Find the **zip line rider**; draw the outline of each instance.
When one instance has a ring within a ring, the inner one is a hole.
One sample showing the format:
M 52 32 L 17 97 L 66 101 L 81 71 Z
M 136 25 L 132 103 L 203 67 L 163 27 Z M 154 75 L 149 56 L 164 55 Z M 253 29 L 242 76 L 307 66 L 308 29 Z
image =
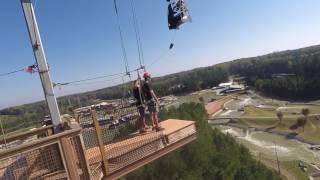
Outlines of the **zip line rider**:
M 185 2 L 185 0 L 167 0 L 168 4 L 168 22 L 169 30 L 176 30 L 180 28 L 178 27 L 186 22 L 192 22 L 191 17 L 188 12 L 187 6 Z
M 145 133 L 147 132 L 146 128 L 145 115 L 145 108 L 144 95 L 143 95 L 140 83 L 140 77 L 139 79 L 134 81 L 133 84 L 133 96 L 134 96 L 136 100 L 136 104 L 139 114 L 140 118 L 139 119 L 140 133 Z
M 159 126 L 158 118 L 159 106 L 158 108 L 159 103 L 158 99 L 152 88 L 150 84 L 151 78 L 151 74 L 147 72 L 145 72 L 143 76 L 145 81 L 144 82 L 143 87 L 143 91 L 147 106 L 150 114 L 150 118 L 152 121 L 152 126 L 153 126 L 152 130 L 160 131 L 164 129 Z

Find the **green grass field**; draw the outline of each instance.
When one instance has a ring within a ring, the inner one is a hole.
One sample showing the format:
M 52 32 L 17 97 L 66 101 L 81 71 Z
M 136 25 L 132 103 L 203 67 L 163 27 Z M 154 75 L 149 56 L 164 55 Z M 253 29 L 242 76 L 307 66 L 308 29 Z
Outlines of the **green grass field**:
M 281 162 L 281 167 L 284 168 L 293 175 L 299 180 L 309 180 L 308 173 L 303 171 L 299 166 L 299 161 L 284 161 L 286 162 Z M 308 170 L 310 167 L 311 166 L 308 166 Z
M 257 108 L 253 106 L 249 106 L 245 107 L 245 112 L 243 116 L 246 117 L 276 117 L 276 115 L 274 111 L 262 109 L 261 108 Z
M 267 127 L 273 131 L 289 133 L 293 132 L 298 133 L 298 136 L 304 139 L 314 143 L 320 143 L 320 119 L 312 116 L 308 118 L 308 121 L 304 128 L 300 127 L 297 129 L 290 129 L 290 127 L 296 123 L 297 118 L 301 117 L 303 115 L 293 115 L 289 113 L 284 113 L 282 122 L 280 124 L 279 120 L 276 115 L 276 111 L 262 109 L 251 106 L 245 108 L 245 114 L 240 118 L 239 123 L 246 126 L 266 129 Z M 316 111 L 312 113 L 317 113 Z
M 210 90 L 206 90 L 202 91 L 198 91 L 191 94 L 190 94 L 183 96 L 179 96 L 178 98 L 178 102 L 182 104 L 182 103 L 197 102 L 199 103 L 200 102 L 199 99 L 201 96 L 204 100 L 204 103 L 208 103 L 211 102 L 212 99 L 220 99 L 224 97 L 225 96 L 218 96 L 213 92 Z
M 300 161 L 296 160 L 294 161 L 280 161 L 280 169 L 282 176 L 283 180 L 284 179 L 292 180 L 290 179 L 295 178 L 298 180 L 309 180 L 308 175 L 310 173 L 318 172 L 316 169 L 309 165 L 307 165 L 308 169 L 305 173 L 299 166 Z M 260 156 L 255 156 L 255 159 L 262 162 L 264 164 L 270 168 L 275 169 L 273 170 L 278 171 L 277 165 L 277 161 L 271 157 L 267 156 L 263 154 L 260 154 Z
M 311 114 L 316 113 L 320 113 L 320 106 L 318 105 L 305 105 L 307 106 L 299 105 L 288 105 L 288 107 L 301 107 L 299 108 L 307 107 L 310 111 Z
M 0 120 L 3 126 L 4 133 L 0 128 L 0 138 L 3 138 L 3 134 L 7 135 L 5 136 L 10 136 L 10 135 L 26 131 L 36 127 L 38 126 L 33 124 L 22 120 L 22 122 L 19 121 L 16 116 L 0 115 Z

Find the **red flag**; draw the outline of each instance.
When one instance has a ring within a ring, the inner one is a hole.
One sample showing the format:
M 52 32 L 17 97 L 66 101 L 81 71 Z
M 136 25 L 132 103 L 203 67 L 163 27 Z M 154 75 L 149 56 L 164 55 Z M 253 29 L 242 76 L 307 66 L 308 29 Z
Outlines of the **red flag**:
M 33 66 L 29 66 L 24 70 L 28 73 L 33 74 L 34 73 Z

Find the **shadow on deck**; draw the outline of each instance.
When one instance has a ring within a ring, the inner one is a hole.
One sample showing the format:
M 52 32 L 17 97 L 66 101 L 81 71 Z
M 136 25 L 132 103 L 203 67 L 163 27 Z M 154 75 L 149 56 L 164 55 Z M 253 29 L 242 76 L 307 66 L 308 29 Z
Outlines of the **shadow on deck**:
M 150 162 L 195 140 L 196 138 L 196 128 L 193 121 L 188 121 L 171 119 L 161 122 L 161 126 L 165 129 L 160 132 L 149 132 L 143 135 L 136 133 L 131 134 L 120 141 L 110 141 L 106 143 L 98 139 L 95 146 L 86 147 L 83 135 L 84 129 L 77 126 L 56 134 L 51 134 L 51 128 L 43 128 L 38 131 L 31 131 L 10 137 L 8 142 L 13 146 L 7 149 L 0 150 L 0 179 L 86 179 L 116 179 Z M 94 139 L 86 139 L 87 141 L 95 140 Z M 101 137 L 105 134 L 101 132 Z M 102 147 L 98 145 L 102 143 Z
M 179 148 L 184 145 L 189 143 L 196 139 L 196 130 L 194 122 L 181 120 L 170 119 L 165 121 L 161 122 L 161 126 L 165 129 L 161 132 L 150 132 L 143 134 L 134 133 L 128 138 L 122 141 L 111 143 L 104 146 L 104 150 L 106 154 L 106 159 L 105 163 L 107 172 L 105 178 L 108 179 L 114 179 L 122 176 L 170 152 Z M 86 150 L 87 159 L 88 159 L 89 166 L 98 166 L 99 163 L 103 162 L 99 147 L 94 147 Z

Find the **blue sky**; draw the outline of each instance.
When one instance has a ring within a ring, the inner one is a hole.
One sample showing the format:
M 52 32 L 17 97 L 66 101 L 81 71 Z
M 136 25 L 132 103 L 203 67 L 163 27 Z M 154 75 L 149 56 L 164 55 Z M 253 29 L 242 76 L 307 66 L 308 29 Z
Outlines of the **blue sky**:
M 167 29 L 167 5 L 166 0 L 135 0 L 135 4 L 138 18 L 146 64 L 148 64 L 161 57 L 149 70 L 154 76 L 162 75 L 203 66 L 211 65 L 238 58 L 260 55 L 271 52 L 320 44 L 320 25 L 319 21 L 320 13 L 320 0 L 203 0 L 199 1 L 193 0 L 188 1 L 190 12 L 193 18 L 193 22 L 185 25 L 175 34 Z M 51 68 L 51 75 L 54 82 L 64 82 L 124 71 L 115 13 L 112 0 L 37 0 L 36 13 L 46 55 Z M 33 64 L 35 62 L 30 44 L 24 19 L 19 0 L 2 0 L 0 8 L 0 74 Z M 41 100 L 43 96 L 41 85 L 37 74 L 30 75 L 22 72 L 17 74 L 5 77 L 0 77 L 0 108 Z M 130 68 L 136 68 L 138 64 L 138 56 L 130 10 L 130 0 L 118 0 L 121 26 L 123 30 Z M 119 83 L 123 80 L 100 81 L 90 84 L 57 88 L 55 90 L 57 96 L 96 89 Z M 173 37 L 175 46 L 172 51 L 167 51 Z

